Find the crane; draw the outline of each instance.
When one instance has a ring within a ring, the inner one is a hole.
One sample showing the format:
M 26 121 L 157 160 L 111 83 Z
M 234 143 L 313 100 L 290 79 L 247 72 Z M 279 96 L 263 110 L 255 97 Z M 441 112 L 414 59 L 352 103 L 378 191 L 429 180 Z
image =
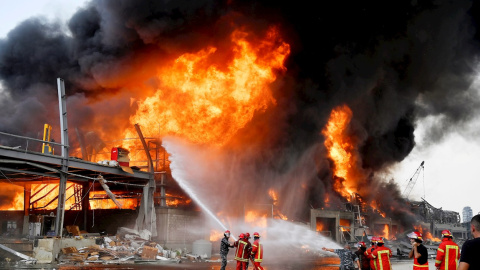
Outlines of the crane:
M 424 168 L 424 161 L 422 161 L 420 165 L 417 169 L 412 177 L 410 178 L 408 183 L 402 195 L 403 195 L 404 198 L 408 198 L 409 195 L 413 188 L 416 183 L 418 177 L 420 173 Z

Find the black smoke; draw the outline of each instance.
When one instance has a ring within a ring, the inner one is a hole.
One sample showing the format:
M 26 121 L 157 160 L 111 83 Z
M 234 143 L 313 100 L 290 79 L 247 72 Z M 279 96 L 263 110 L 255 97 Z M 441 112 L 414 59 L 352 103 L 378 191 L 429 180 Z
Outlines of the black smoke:
M 304 205 L 322 207 L 326 193 L 332 192 L 332 165 L 326 156 L 321 132 L 333 108 L 345 104 L 354 112 L 349 133 L 358 142 L 359 164 L 367 176 L 363 183 L 372 188 L 361 195 L 371 197 L 380 190 L 390 190 L 382 201 L 387 205 L 389 198 L 397 204 L 401 199 L 394 185 L 377 180 L 374 174 L 403 159 L 415 148 L 414 132 L 418 119 L 436 115 L 440 120 L 429 132 L 432 142 L 441 140 L 445 134 L 462 126 L 475 116 L 479 107 L 478 93 L 471 87 L 476 74 L 479 33 L 477 29 L 480 5 L 474 1 L 461 0 L 457 1 L 438 0 L 422 1 L 293 1 L 131 1 L 91 1 L 68 21 L 68 32 L 62 26 L 37 18 L 28 19 L 10 31 L 5 39 L 0 40 L 0 59 L 1 101 L 0 131 L 37 137 L 42 124 L 58 118 L 55 78 L 62 77 L 66 82 L 72 120 L 69 124 L 88 130 L 92 124 L 110 130 L 125 127 L 129 122 L 112 123 L 105 115 L 112 111 L 126 120 L 136 109 L 128 105 L 131 98 L 137 97 L 137 91 L 126 86 L 130 78 L 123 75 L 133 73 L 147 85 L 159 85 L 159 80 L 143 75 L 151 62 L 168 60 L 183 52 L 194 52 L 212 43 L 221 46 L 232 25 L 242 25 L 254 31 L 276 24 L 293 50 L 286 63 L 287 71 L 272 85 L 278 106 L 257 117 L 239 136 L 253 138 L 242 151 L 249 154 L 239 158 L 251 170 L 259 173 L 279 175 L 298 170 L 292 168 L 300 164 L 308 164 L 315 172 L 306 184 Z M 250 134 L 252 129 L 262 130 L 260 139 Z M 292 190 L 286 178 L 280 185 L 286 190 Z M 298 215 L 304 217 L 307 213 L 300 211 Z

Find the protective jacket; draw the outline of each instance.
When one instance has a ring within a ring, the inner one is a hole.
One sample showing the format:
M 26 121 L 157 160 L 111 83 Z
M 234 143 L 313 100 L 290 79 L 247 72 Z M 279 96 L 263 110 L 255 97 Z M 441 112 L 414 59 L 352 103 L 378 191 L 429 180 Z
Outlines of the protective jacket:
M 373 270 L 377 269 L 375 267 L 375 261 L 373 257 L 372 256 L 373 251 L 377 248 L 374 246 L 373 246 L 369 248 L 368 247 L 364 254 L 368 259 L 370 262 L 370 268 Z
M 359 259 L 361 268 L 361 270 L 370 270 L 370 259 L 364 254 L 368 251 L 364 246 L 363 248 L 359 248 L 355 253 Z
M 388 248 L 384 246 L 377 246 L 377 248 L 372 252 L 372 256 L 374 260 L 375 268 L 377 270 L 392 270 L 391 264 L 390 262 L 390 258 L 392 255 L 392 251 Z
M 450 237 L 444 237 L 437 250 L 437 254 L 435 264 L 436 267 L 442 270 L 456 270 L 458 265 L 458 261 L 460 257 L 459 247 Z
M 246 241 L 243 240 L 245 239 L 238 239 L 234 244 L 235 248 L 236 246 L 235 256 L 235 260 L 243 262 L 247 262 L 250 248 L 250 244 Z
M 263 246 L 260 242 L 259 240 L 255 240 L 252 246 L 252 250 L 251 253 L 253 257 L 255 263 L 256 262 L 262 262 L 263 258 Z

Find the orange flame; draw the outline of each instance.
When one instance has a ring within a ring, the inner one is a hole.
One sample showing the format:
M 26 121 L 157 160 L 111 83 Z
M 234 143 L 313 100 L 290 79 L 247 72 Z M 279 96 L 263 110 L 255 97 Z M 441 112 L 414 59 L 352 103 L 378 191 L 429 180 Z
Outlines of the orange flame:
M 53 210 L 57 208 L 58 202 L 58 184 L 32 184 L 31 189 L 31 195 L 30 202 L 33 208 L 44 210 Z M 90 191 L 90 205 L 91 209 L 119 209 L 112 200 L 106 196 L 106 191 Z M 0 206 L 0 210 L 24 210 L 24 195 L 22 191 L 18 191 L 10 204 L 6 206 Z M 66 191 L 66 196 L 65 209 L 69 209 L 77 203 L 74 195 L 75 188 L 79 189 L 80 185 L 73 183 L 67 182 Z M 138 205 L 138 200 L 133 198 L 117 198 L 122 204 L 124 209 L 135 209 Z M 80 202 L 77 209 L 81 209 L 82 206 Z
M 276 205 L 278 204 L 278 196 L 276 192 L 274 191 L 276 190 L 271 189 L 270 188 L 268 192 L 269 194 L 269 195 L 273 201 L 273 204 Z
M 10 211 L 19 210 L 23 210 L 24 208 L 24 202 L 23 198 L 24 196 L 23 192 L 16 192 L 14 197 L 11 203 L 10 204 L 0 205 L 0 210 L 6 210 Z
M 383 232 L 383 237 L 388 240 L 389 238 L 390 240 L 390 235 L 389 237 L 390 232 L 388 224 L 385 224 Z
M 429 229 L 424 229 L 424 227 L 420 225 L 416 226 L 412 226 L 414 227 L 416 231 L 420 232 L 422 235 L 423 240 L 429 240 L 439 242 L 441 241 L 441 239 L 433 237 L 433 235 L 427 230 Z
M 350 229 L 349 230 L 350 225 L 350 221 L 346 219 L 340 219 L 339 222 L 340 227 L 341 231 L 349 231 Z
M 276 78 L 275 70 L 285 70 L 283 64 L 290 51 L 290 46 L 281 40 L 279 33 L 276 28 L 271 28 L 261 41 L 249 42 L 249 33 L 239 30 L 234 31 L 231 36 L 233 59 L 227 63 L 216 63 L 217 53 L 221 54 L 216 47 L 210 47 L 194 53 L 187 53 L 180 56 L 169 66 L 158 69 L 158 78 L 161 82 L 161 87 L 151 96 L 140 102 L 136 114 L 130 118 L 130 122 L 140 124 L 147 134 L 157 134 L 161 136 L 168 134 L 174 134 L 196 143 L 209 143 L 221 145 L 227 142 L 235 133 L 249 122 L 255 113 L 264 111 L 271 105 L 276 103 L 269 86 Z M 135 137 L 136 131 L 132 129 L 125 131 L 125 137 Z
M 370 205 L 373 210 L 379 214 L 384 218 L 386 217 L 386 213 L 380 210 L 378 204 L 377 206 L 377 202 L 376 201 L 372 201 Z
M 247 211 L 247 213 L 245 215 L 245 222 L 250 224 L 251 226 L 255 227 L 259 227 L 263 228 L 267 227 L 267 217 L 264 213 L 263 215 L 257 212 L 253 211 Z
M 328 151 L 329 157 L 333 160 L 335 165 L 334 172 L 336 179 L 334 185 L 334 189 L 346 199 L 351 201 L 351 196 L 354 191 L 354 182 L 353 167 L 355 163 L 356 157 L 353 144 L 347 133 L 348 124 L 349 124 L 352 117 L 352 112 L 348 106 L 344 105 L 332 110 L 329 120 L 322 132 L 326 139 L 324 143 Z
M 316 226 L 316 231 L 320 232 L 323 231 L 324 227 L 324 225 L 320 222 L 317 221 Z
M 93 209 L 119 209 L 117 205 L 107 196 L 105 191 L 90 191 L 90 196 L 89 194 L 90 202 L 90 208 Z M 122 205 L 122 209 L 136 209 L 137 205 L 139 204 L 138 199 L 132 198 L 116 198 Z
M 29 201 L 33 204 L 33 208 L 38 208 L 48 210 L 52 210 L 57 208 L 58 202 L 58 198 L 57 198 L 59 190 L 58 189 L 58 184 L 32 184 L 31 192 L 32 196 Z M 65 204 L 65 210 L 70 208 L 76 203 L 74 194 L 75 189 L 82 186 L 77 184 L 67 182 L 65 196 L 66 199 Z
M 167 193 L 166 196 L 166 205 L 169 207 L 174 207 L 185 206 L 189 205 L 192 201 L 191 199 L 176 195 L 177 196 L 172 196 L 172 195 Z
M 268 194 L 269 192 L 269 196 L 272 198 L 273 202 L 273 205 L 276 206 L 278 205 L 278 196 L 277 192 L 273 189 L 269 189 Z M 278 208 L 274 208 L 273 212 L 274 217 L 277 218 L 284 220 L 288 220 L 288 218 L 286 215 L 282 214 Z
M 224 234 L 223 232 L 215 230 L 211 229 L 213 230 L 210 230 L 210 235 L 209 240 L 212 241 L 218 241 L 223 238 Z

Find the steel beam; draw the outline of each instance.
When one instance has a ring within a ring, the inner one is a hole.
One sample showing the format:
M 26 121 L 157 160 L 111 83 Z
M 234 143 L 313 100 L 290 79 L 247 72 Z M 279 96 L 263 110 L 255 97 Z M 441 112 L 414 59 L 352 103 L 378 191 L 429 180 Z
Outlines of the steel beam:
M 0 146 L 0 156 L 19 159 L 23 159 L 36 162 L 48 163 L 53 165 L 62 166 L 62 157 L 58 156 L 49 155 L 33 152 L 26 152 L 21 150 L 5 148 Z M 133 175 L 123 171 L 117 167 L 112 167 L 106 166 L 91 162 L 75 159 L 69 158 L 68 163 L 70 168 L 74 168 L 94 171 L 99 172 L 105 174 L 113 174 L 131 177 Z M 150 173 L 147 172 L 134 170 L 133 177 L 145 180 L 150 180 Z
M 63 232 L 63 228 L 65 208 L 67 176 L 68 169 L 69 153 L 68 127 L 67 120 L 66 102 L 65 87 L 63 79 L 57 77 L 57 81 L 59 104 L 59 109 L 60 119 L 62 152 L 61 167 L 60 180 L 58 196 L 58 200 L 57 213 L 55 225 L 55 231 L 56 235 L 61 237 Z

